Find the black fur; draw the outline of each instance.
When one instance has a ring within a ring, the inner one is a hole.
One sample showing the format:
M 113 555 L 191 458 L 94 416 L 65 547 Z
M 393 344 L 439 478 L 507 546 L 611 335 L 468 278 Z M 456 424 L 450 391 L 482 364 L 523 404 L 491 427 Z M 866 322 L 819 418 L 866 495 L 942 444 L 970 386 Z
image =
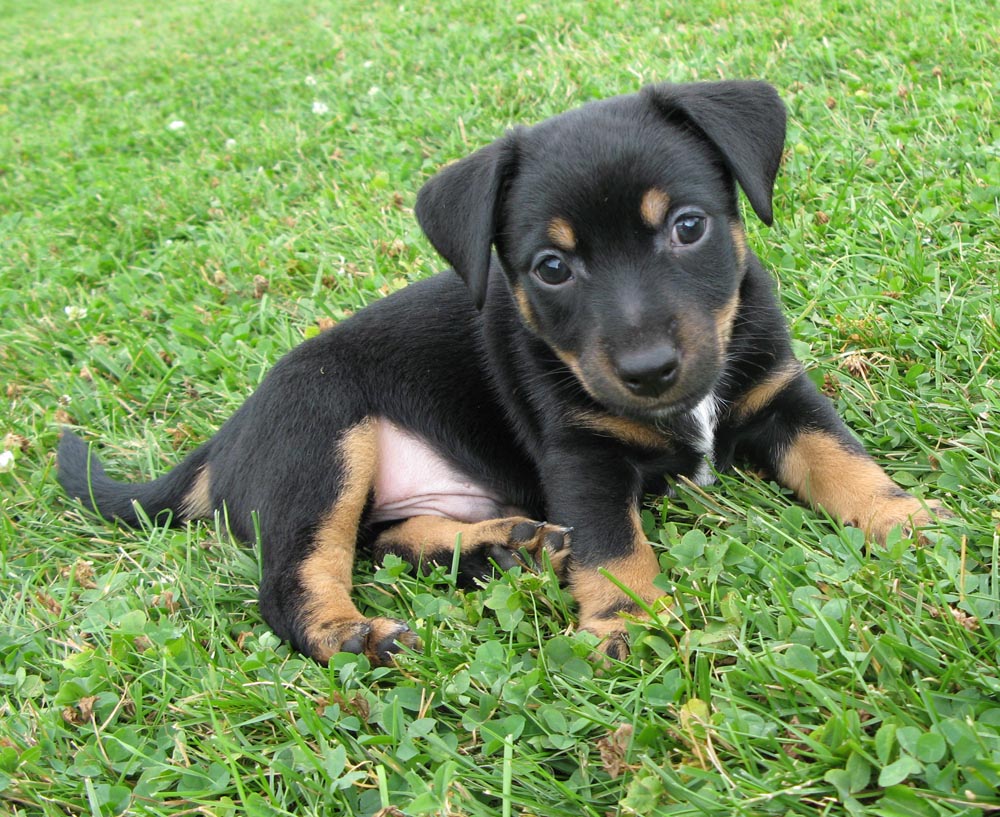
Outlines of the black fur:
M 137 526 L 141 520 L 136 507 L 140 506 L 144 515 L 150 520 L 168 523 L 174 522 L 175 511 L 179 508 L 195 474 L 207 456 L 207 446 L 200 448 L 167 474 L 148 483 L 138 484 L 115 482 L 107 476 L 102 464 L 83 440 L 70 432 L 64 431 L 61 438 L 58 453 L 59 481 L 68 494 L 81 500 L 87 508 L 109 519 L 117 519 L 128 525 Z
M 819 430 L 853 456 L 865 454 L 804 374 L 796 375 L 753 411 L 740 411 L 741 399 L 793 360 L 788 335 L 767 273 L 741 241 L 738 186 L 762 221 L 771 223 L 772 189 L 783 149 L 786 112 L 773 88 L 757 81 L 651 86 L 638 94 L 594 102 L 530 128 L 519 129 L 438 173 L 420 191 L 415 212 L 426 235 L 453 268 L 395 293 L 288 353 L 222 429 L 171 473 L 145 486 L 112 482 L 79 439 L 67 432 L 59 448 L 59 477 L 66 490 L 102 514 L 135 525 L 134 500 L 152 517 L 171 510 L 177 523 L 184 494 L 203 467 L 210 468 L 210 511 L 225 508 L 235 534 L 253 540 L 256 514 L 263 553 L 262 612 L 275 631 L 309 653 L 320 654 L 302 619 L 306 598 L 298 568 L 314 549 L 317 527 L 343 494 L 345 474 L 338 452 L 344 432 L 369 417 L 387 420 L 423 438 L 452 465 L 537 519 L 572 527 L 570 586 L 581 593 L 586 572 L 638 554 L 634 515 L 645 491 L 662 492 L 669 476 L 707 477 L 706 454 L 717 469 L 743 458 L 780 476 L 783 456 L 803 430 Z M 610 597 L 585 616 L 596 622 L 636 607 L 626 597 Z M 650 189 L 670 197 L 659 224 L 641 209 Z M 545 281 L 550 268 L 571 271 L 568 282 Z M 569 235 L 553 240 L 555 218 L 570 226 Z M 620 654 L 625 640 L 616 636 L 608 650 Z M 704 225 L 704 237 L 685 242 Z M 349 640 L 340 649 L 361 649 Z

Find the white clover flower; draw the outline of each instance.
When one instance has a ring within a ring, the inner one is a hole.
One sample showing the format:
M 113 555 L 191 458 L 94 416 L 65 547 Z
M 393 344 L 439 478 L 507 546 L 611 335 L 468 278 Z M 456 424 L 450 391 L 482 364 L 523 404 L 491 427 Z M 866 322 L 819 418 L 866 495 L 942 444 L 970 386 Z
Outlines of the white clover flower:
M 312 112 L 317 115 L 323 115 L 329 112 L 328 106 L 324 103 L 320 101 L 314 101 L 312 105 Z
M 0 453 L 0 473 L 10 472 L 13 470 L 15 457 L 13 451 L 5 450 Z
M 186 127 L 186 123 L 181 120 L 172 120 L 167 126 L 169 130 L 174 131 L 178 131 L 183 129 Z
M 380 88 L 377 86 L 372 86 L 368 91 L 368 96 L 377 96 L 380 92 Z
M 64 312 L 68 319 L 72 321 L 79 321 L 85 319 L 88 313 L 86 308 L 78 305 L 69 305 L 64 308 Z
M 308 86 L 313 87 L 317 85 L 317 81 L 315 77 L 311 75 L 307 75 L 304 80 L 304 83 Z
M 234 138 L 230 138 L 225 141 L 225 146 L 227 150 L 233 150 L 237 147 L 237 142 Z

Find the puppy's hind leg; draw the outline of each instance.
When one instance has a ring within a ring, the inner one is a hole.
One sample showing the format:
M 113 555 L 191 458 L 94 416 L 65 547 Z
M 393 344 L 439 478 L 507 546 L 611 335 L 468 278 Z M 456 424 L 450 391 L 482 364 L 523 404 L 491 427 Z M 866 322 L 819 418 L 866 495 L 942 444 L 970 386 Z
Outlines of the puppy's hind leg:
M 403 621 L 382 617 L 367 618 L 360 613 L 350 598 L 358 528 L 374 482 L 377 462 L 375 424 L 367 419 L 345 431 L 339 441 L 337 451 L 337 481 L 339 490 L 334 503 L 306 530 L 276 532 L 280 538 L 274 542 L 265 528 L 261 531 L 265 552 L 264 574 L 260 594 L 261 609 L 265 617 L 278 634 L 290 640 L 297 649 L 324 663 L 338 652 L 364 653 L 374 665 L 389 665 L 402 647 L 417 647 L 418 639 Z

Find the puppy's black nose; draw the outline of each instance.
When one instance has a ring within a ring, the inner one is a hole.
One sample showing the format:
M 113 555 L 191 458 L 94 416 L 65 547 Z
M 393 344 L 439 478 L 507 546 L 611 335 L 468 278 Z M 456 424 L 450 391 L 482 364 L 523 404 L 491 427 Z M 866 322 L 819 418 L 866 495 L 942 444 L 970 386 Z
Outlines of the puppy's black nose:
M 615 363 L 616 372 L 628 391 L 637 396 L 644 397 L 656 397 L 663 393 L 676 379 L 680 360 L 678 352 L 673 343 L 663 342 L 654 346 L 646 347 L 638 350 L 625 352 L 616 356 Z

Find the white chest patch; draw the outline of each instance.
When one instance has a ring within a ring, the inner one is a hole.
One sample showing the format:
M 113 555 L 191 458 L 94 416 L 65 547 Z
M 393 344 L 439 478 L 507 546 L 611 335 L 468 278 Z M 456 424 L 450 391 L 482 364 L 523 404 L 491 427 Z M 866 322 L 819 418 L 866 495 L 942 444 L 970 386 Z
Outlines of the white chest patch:
M 711 466 L 714 449 L 715 433 L 718 419 L 719 405 L 714 393 L 709 393 L 689 414 L 694 424 L 692 443 L 696 450 L 703 455 L 703 459 L 692 476 L 692 481 L 699 485 L 707 485 L 712 483 L 715 479 Z

